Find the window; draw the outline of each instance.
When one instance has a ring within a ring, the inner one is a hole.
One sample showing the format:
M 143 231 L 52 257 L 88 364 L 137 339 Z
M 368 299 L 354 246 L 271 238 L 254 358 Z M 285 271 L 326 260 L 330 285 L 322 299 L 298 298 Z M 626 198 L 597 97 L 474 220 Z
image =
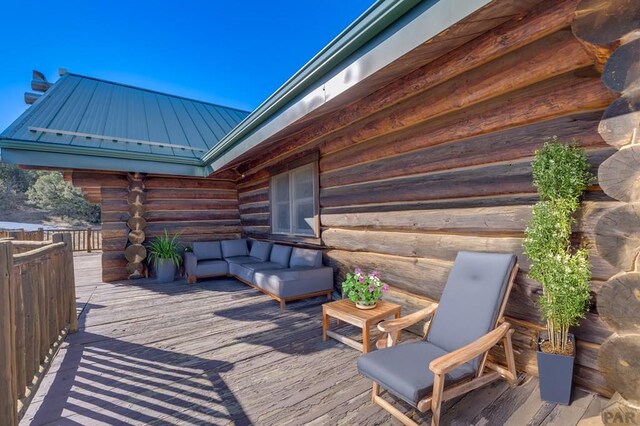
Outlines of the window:
M 318 228 L 317 219 L 318 200 L 317 179 L 317 166 L 315 162 L 271 177 L 271 210 L 272 234 L 278 234 L 308 236 L 316 237 Z

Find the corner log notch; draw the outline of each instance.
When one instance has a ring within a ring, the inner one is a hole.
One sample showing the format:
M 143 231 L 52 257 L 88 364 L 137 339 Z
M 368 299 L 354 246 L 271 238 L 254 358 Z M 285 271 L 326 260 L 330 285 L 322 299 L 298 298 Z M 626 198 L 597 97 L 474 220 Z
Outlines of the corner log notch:
M 607 108 L 598 127 L 599 133 L 608 144 L 620 150 L 600 165 L 598 173 L 603 191 L 612 198 L 629 203 L 604 213 L 595 228 L 597 250 L 602 257 L 614 266 L 626 272 L 614 276 L 603 286 L 598 298 L 598 310 L 604 322 L 615 332 L 602 344 L 598 356 L 598 365 L 609 386 L 616 391 L 615 398 L 603 412 L 603 419 L 615 418 L 616 413 L 632 414 L 636 418 L 640 415 L 638 379 L 640 352 L 640 333 L 637 310 L 640 299 L 640 274 L 638 270 L 640 209 L 636 179 L 640 174 L 640 165 L 637 161 L 637 135 L 640 130 L 640 6 L 637 0 L 582 0 L 576 10 L 576 17 L 572 25 L 573 32 L 587 46 L 593 46 L 593 51 L 606 57 L 602 80 L 610 91 L 620 93 L 620 97 Z
M 146 197 L 144 190 L 144 174 L 138 173 L 129 173 L 127 176 L 129 182 L 128 189 L 127 201 L 130 217 L 127 223 L 129 229 L 127 246 L 125 250 L 125 256 L 128 262 L 127 266 L 127 270 L 129 274 L 129 279 L 136 279 L 144 277 L 148 274 L 143 263 L 147 256 L 146 248 L 144 246 L 146 221 L 144 217 L 145 206 L 144 205 Z

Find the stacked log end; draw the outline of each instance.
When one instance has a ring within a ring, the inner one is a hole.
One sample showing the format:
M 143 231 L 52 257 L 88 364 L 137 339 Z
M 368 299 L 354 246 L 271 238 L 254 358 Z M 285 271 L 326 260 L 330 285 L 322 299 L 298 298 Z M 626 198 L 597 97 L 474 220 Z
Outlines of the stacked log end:
M 598 364 L 608 384 L 616 393 L 610 404 L 604 409 L 602 417 L 606 424 L 612 424 L 621 415 L 640 416 L 640 389 L 637 385 L 640 380 L 640 277 L 638 259 L 640 252 L 640 164 L 640 145 L 636 145 L 640 134 L 640 7 L 635 0 L 582 0 L 576 10 L 576 17 L 572 24 L 573 33 L 586 45 L 595 46 L 595 51 L 611 51 L 603 66 L 602 80 L 608 89 L 620 96 L 606 110 L 599 125 L 598 130 L 603 139 L 618 151 L 600 165 L 598 172 L 599 184 L 607 195 L 626 204 L 607 211 L 600 218 L 595 228 L 597 250 L 601 257 L 623 272 L 609 279 L 598 294 L 597 306 L 601 319 L 615 332 L 602 344 L 598 357 Z
M 147 256 L 147 252 L 144 245 L 146 221 L 144 217 L 145 207 L 144 175 L 140 173 L 129 173 L 128 176 L 129 183 L 128 188 L 127 203 L 130 217 L 127 222 L 128 230 L 129 228 L 127 246 L 124 253 L 127 260 L 127 270 L 129 274 L 128 279 L 137 279 L 145 276 L 145 267 L 143 263 Z

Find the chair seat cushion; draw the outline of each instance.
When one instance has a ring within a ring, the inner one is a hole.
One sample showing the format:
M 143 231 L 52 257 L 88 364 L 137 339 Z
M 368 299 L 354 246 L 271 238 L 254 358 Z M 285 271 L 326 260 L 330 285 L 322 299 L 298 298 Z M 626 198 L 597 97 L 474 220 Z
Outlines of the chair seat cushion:
M 312 268 L 306 267 L 294 267 L 296 268 L 283 269 L 263 270 L 255 271 L 253 278 L 253 283 L 258 287 L 270 293 L 282 298 L 296 297 L 309 294 L 329 291 L 333 289 L 333 269 L 329 267 Z
M 360 357 L 357 362 L 357 366 L 360 373 L 381 385 L 385 389 L 409 403 L 416 406 L 418 402 L 431 392 L 434 380 L 434 375 L 429 369 L 429 364 L 433 360 L 448 353 L 430 342 L 414 342 L 400 345 L 375 351 Z M 474 375 L 476 370 L 469 364 L 464 364 L 445 376 L 445 386 L 449 386 Z
M 255 263 L 259 263 L 263 261 L 258 258 L 250 256 L 236 256 L 232 257 L 225 258 L 225 260 L 230 264 L 238 264 Z
M 197 263 L 196 274 L 198 276 L 210 276 L 227 275 L 229 270 L 227 262 L 223 260 L 205 260 Z
M 277 263 L 269 262 L 261 262 L 259 263 L 243 263 L 245 264 L 231 263 L 229 264 L 229 268 L 230 274 L 235 276 L 240 279 L 250 283 L 254 283 L 254 273 L 259 270 L 283 269 L 283 267 Z

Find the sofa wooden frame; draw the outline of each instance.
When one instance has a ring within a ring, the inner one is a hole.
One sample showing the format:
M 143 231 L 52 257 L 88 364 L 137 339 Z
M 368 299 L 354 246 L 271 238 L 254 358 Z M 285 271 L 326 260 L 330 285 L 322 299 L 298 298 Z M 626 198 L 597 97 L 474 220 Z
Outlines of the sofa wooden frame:
M 432 361 L 428 367 L 434 373 L 434 382 L 431 394 L 419 401 L 416 408 L 421 412 L 432 411 L 432 426 L 440 425 L 441 407 L 442 402 L 459 396 L 502 378 L 506 379 L 510 384 L 515 385 L 517 377 L 512 342 L 512 335 L 514 331 L 508 322 L 504 321 L 503 314 L 519 267 L 517 263 L 512 269 L 496 322 L 493 330 L 471 343 Z M 378 329 L 385 334 L 377 343 L 378 349 L 393 346 L 397 343 L 400 331 L 423 320 L 429 319 L 435 314 L 438 304 L 431 306 L 399 319 L 384 321 L 378 324 Z M 471 361 L 479 356 L 483 356 L 474 377 L 444 388 L 444 379 L 446 374 L 462 365 Z M 405 425 L 410 426 L 418 424 L 380 396 L 381 386 L 374 381 L 372 391 L 372 402 L 382 407 Z M 499 343 L 503 345 L 507 365 L 506 367 L 487 361 L 488 351 Z M 431 320 L 425 327 L 424 338 L 428 336 Z

